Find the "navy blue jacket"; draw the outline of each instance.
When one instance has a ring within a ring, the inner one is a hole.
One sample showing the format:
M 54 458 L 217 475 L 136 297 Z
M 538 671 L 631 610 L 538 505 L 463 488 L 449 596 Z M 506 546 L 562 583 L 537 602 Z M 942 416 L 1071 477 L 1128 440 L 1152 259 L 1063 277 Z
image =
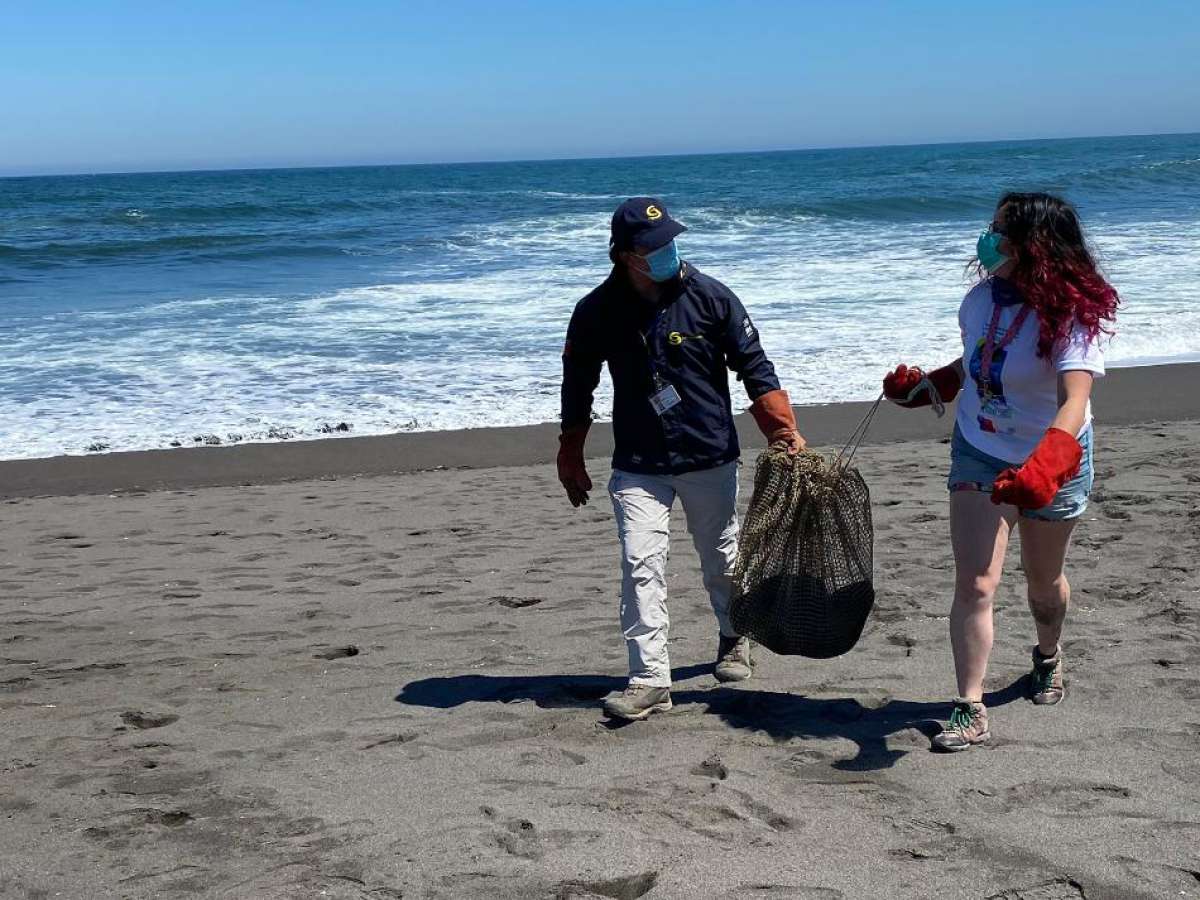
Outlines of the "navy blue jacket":
M 667 284 L 662 301 L 655 307 L 638 295 L 623 272 L 615 268 L 608 278 L 577 305 L 569 325 L 563 356 L 562 425 L 564 429 L 590 421 L 595 388 L 599 382 L 602 364 L 607 363 L 614 387 L 613 425 L 615 440 L 614 468 L 644 474 L 679 474 L 718 466 L 738 458 L 740 451 L 729 393 L 727 368 L 737 373 L 751 400 L 780 386 L 773 367 L 761 347 L 758 334 L 739 299 L 727 287 L 684 262 L 680 277 Z M 654 373 L 677 390 L 683 401 L 660 416 L 649 402 L 655 391 Z

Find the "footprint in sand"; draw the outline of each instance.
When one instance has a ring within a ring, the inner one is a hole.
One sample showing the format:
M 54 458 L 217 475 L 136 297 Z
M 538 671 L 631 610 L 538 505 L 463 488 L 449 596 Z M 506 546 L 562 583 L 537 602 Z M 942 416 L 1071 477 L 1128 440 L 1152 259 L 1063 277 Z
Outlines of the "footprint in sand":
M 404 745 L 413 741 L 419 736 L 415 733 L 394 733 L 379 736 L 372 739 L 367 743 L 358 749 L 363 750 L 367 750 L 379 747 Z
M 656 871 L 650 871 L 608 880 L 581 881 L 568 881 L 559 885 L 555 895 L 560 900 L 570 900 L 570 898 L 605 897 L 615 900 L 636 900 L 648 893 L 656 886 L 660 874 Z
M 507 608 L 516 609 L 520 609 L 539 604 L 544 601 L 540 598 L 500 596 L 489 599 L 489 603 L 496 603 Z
M 587 758 L 583 755 L 559 748 L 543 747 L 536 750 L 521 753 L 519 764 L 524 767 L 534 767 L 543 769 L 549 767 L 571 767 L 583 765 L 587 762 Z
M 1046 882 L 1026 887 L 1009 889 L 989 896 L 985 900 L 1082 900 L 1085 896 L 1082 886 L 1072 879 L 1066 878 L 1058 878 Z
M 752 896 L 756 898 L 788 898 L 788 900 L 842 900 L 845 896 L 842 892 L 835 889 L 817 886 L 794 885 L 758 884 L 748 884 L 738 887 L 738 895 Z
M 578 832 L 562 829 L 542 832 L 531 821 L 524 819 L 506 821 L 502 831 L 493 834 L 497 846 L 509 855 L 533 861 L 542 859 L 548 851 L 559 850 L 580 841 L 594 841 L 600 836 L 594 832 Z
M 126 711 L 119 716 L 126 725 L 141 730 L 145 730 L 163 727 L 178 721 L 179 715 L 165 714 L 158 715 L 150 714 L 140 711 Z
M 1049 808 L 1059 811 L 1078 812 L 1093 808 L 1106 801 L 1121 801 L 1130 799 L 1134 793 L 1120 784 L 1072 781 L 1066 780 L 1055 782 L 1035 780 L 1011 786 L 1001 794 L 986 788 L 969 789 L 966 794 L 977 803 L 986 806 L 998 803 L 1004 810 Z
M 15 813 L 27 811 L 33 809 L 36 805 L 34 801 L 22 796 L 9 795 L 0 797 L 0 813 Z M 10 814 L 7 818 L 13 818 Z
M 142 830 L 146 826 L 161 826 L 173 829 L 186 825 L 194 820 L 194 816 L 186 810 L 165 810 L 154 808 L 134 808 L 118 814 L 117 821 L 107 825 L 86 827 L 82 832 L 85 837 L 98 841 L 127 837 Z
M 1179 866 L 1160 861 L 1143 861 L 1130 856 L 1120 855 L 1113 858 L 1137 883 L 1145 888 L 1153 887 L 1161 892 L 1161 896 L 1190 896 L 1189 888 L 1194 888 L 1195 884 L 1200 883 L 1200 871 L 1187 866 Z
M 719 755 L 713 754 L 697 766 L 691 770 L 693 775 L 712 778 L 716 780 L 725 780 L 728 776 L 728 769 L 723 763 Z
M 357 656 L 362 652 L 356 645 L 348 645 L 343 647 L 329 649 L 313 654 L 313 658 L 328 660 L 333 660 Z

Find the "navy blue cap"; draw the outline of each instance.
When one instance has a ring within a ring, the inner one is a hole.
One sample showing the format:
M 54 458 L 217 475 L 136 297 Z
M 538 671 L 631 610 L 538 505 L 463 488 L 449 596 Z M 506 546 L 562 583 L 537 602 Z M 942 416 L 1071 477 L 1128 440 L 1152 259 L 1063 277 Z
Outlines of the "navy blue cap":
M 664 246 L 687 229 L 670 216 L 664 204 L 656 198 L 636 197 L 623 202 L 613 214 L 611 226 L 611 246 L 618 250 L 636 250 L 645 251 L 654 250 Z

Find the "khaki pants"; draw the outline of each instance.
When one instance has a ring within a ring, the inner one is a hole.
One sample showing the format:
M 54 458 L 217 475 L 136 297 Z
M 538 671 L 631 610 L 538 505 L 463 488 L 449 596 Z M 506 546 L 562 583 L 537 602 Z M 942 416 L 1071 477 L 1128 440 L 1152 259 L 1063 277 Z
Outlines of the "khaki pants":
M 671 685 L 671 670 L 667 646 L 669 625 L 666 582 L 670 512 L 676 497 L 681 501 L 690 534 L 700 558 L 704 584 L 722 636 L 736 636 L 728 617 L 732 571 L 737 553 L 738 523 L 736 509 L 738 485 L 738 463 L 734 461 L 716 468 L 672 476 L 645 475 L 614 470 L 609 487 L 618 526 L 622 556 L 621 625 L 628 647 L 630 683 L 666 687 Z

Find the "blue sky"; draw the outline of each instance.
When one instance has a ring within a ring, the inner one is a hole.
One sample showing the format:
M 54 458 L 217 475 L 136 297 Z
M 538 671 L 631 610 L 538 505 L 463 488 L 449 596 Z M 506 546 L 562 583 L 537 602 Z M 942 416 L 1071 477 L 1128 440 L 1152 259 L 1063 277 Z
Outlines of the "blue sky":
M 0 4 L 0 174 L 576 157 L 1046 137 L 1200 131 L 1200 3 L 1114 0 L 988 3 L 938 2 L 609 2 L 360 0 L 341 2 L 211 1 L 196 3 L 63 1 Z

